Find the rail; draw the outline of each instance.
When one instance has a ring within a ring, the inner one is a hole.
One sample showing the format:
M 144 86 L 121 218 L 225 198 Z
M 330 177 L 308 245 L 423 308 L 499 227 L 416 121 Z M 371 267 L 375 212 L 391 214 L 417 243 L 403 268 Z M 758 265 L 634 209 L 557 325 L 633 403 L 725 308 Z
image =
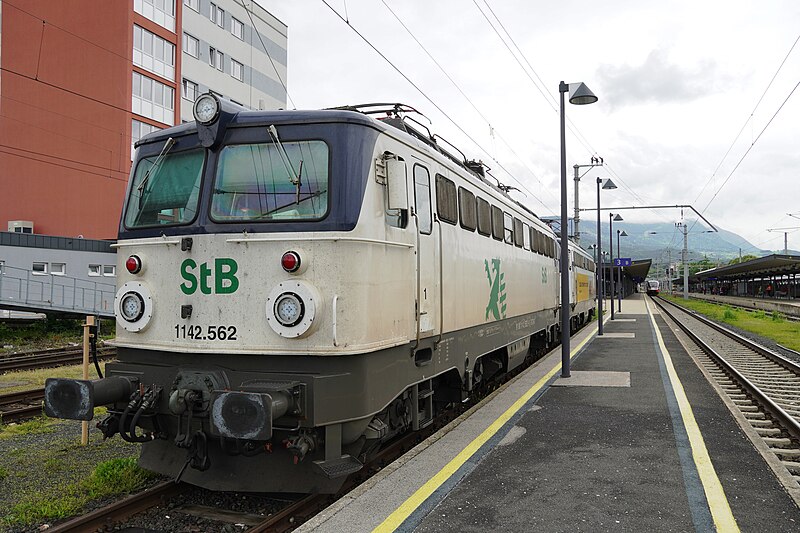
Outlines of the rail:
M 759 404 L 784 427 L 786 431 L 796 439 L 800 440 L 800 422 L 787 412 L 768 395 L 740 372 L 719 353 L 710 346 L 706 341 L 702 339 L 686 324 L 667 309 L 667 304 L 680 310 L 705 325 L 764 357 L 776 364 L 800 376 L 800 367 L 795 363 L 767 349 L 732 331 L 725 328 L 694 312 L 661 298 L 653 298 L 659 307 L 710 357 Z

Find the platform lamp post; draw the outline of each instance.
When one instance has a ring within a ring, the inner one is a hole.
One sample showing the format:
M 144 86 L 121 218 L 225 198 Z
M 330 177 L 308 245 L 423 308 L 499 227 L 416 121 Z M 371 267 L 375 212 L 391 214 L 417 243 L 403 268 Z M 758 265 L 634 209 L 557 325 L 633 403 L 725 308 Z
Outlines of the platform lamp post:
M 567 194 L 567 172 L 565 134 L 565 115 L 564 94 L 569 92 L 569 103 L 577 105 L 583 105 L 595 103 L 598 99 L 583 82 L 568 84 L 562 81 L 559 85 L 560 103 L 560 157 L 561 213 L 561 226 L 560 230 L 561 242 L 560 258 L 561 276 L 561 310 L 562 378 L 570 378 L 570 330 L 569 326 L 570 312 L 569 290 L 568 237 Z
M 610 303 L 611 316 L 610 319 L 614 321 L 614 308 L 613 301 L 616 294 L 615 285 L 613 263 L 614 256 L 613 255 L 613 221 L 621 221 L 624 219 L 618 214 L 614 215 L 613 213 L 609 213 L 609 248 L 610 252 L 609 271 L 611 280 Z
M 623 290 L 623 286 L 621 274 L 622 268 L 621 264 L 618 268 L 618 275 L 620 286 L 618 293 L 618 312 L 621 313 L 621 298 Z M 623 230 L 617 230 L 617 257 L 620 258 L 621 257 L 620 250 L 620 237 L 625 237 L 629 235 Z
M 617 187 L 610 178 L 604 180 L 599 177 L 596 178 L 597 188 L 597 228 L 596 237 L 597 241 L 596 246 L 598 251 L 602 250 L 601 243 L 600 192 L 601 188 L 607 190 L 616 189 Z M 603 305 L 604 291 L 597 290 L 597 301 L 599 321 L 598 326 L 598 335 L 603 335 Z M 601 261 L 600 277 L 602 278 L 602 263 Z M 599 290 L 599 281 L 597 286 Z

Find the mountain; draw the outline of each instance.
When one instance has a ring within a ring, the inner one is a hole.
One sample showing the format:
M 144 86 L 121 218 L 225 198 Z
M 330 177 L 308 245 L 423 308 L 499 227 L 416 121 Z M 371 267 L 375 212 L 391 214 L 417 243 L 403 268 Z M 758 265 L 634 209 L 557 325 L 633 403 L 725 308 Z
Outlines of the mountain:
M 620 238 L 620 252 L 622 257 L 630 257 L 634 259 L 653 259 L 654 263 L 664 263 L 671 259 L 672 263 L 680 261 L 683 245 L 683 229 L 668 223 L 630 223 L 623 221 L 613 224 L 614 256 L 617 256 L 617 230 L 624 230 L 629 236 Z M 701 223 L 695 225 L 694 220 L 686 220 L 689 229 L 687 241 L 690 261 L 696 261 L 705 257 L 716 263 L 727 264 L 730 260 L 739 256 L 741 250 L 742 255 L 750 254 L 758 256 L 768 255 L 773 251 L 756 248 L 744 238 L 732 232 L 721 229 L 717 232 L 706 232 L 707 226 Z M 582 219 L 580 226 L 581 233 L 580 238 L 581 246 L 585 249 L 596 242 L 596 219 Z M 608 223 L 601 224 L 603 250 L 608 250 L 609 230 Z

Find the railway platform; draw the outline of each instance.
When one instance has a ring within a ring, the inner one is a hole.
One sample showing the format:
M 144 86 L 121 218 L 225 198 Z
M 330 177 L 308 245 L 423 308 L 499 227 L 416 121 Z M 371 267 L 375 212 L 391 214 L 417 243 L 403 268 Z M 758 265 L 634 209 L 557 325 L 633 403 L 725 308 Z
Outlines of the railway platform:
M 624 301 L 615 321 L 606 320 L 602 338 L 597 336 L 596 322 L 583 329 L 572 341 L 572 370 L 570 378 L 560 378 L 560 348 L 509 382 L 488 401 L 478 405 L 298 529 L 305 532 L 362 531 L 600 531 L 797 531 L 800 526 L 800 489 L 791 477 L 773 473 L 757 444 L 736 422 L 736 417 L 681 344 L 680 336 L 643 294 L 635 294 Z

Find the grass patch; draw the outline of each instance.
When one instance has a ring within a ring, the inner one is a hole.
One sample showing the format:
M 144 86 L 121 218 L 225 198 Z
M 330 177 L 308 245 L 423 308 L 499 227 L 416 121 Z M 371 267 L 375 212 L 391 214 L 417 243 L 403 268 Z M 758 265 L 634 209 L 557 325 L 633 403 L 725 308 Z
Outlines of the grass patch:
M 39 434 L 50 433 L 59 420 L 47 418 L 42 416 L 34 419 L 29 420 L 24 422 L 6 425 L 0 425 L 0 439 L 4 439 L 22 435 Z
M 1 467 L 0 468 L 0 481 L 2 481 L 8 476 L 8 472 L 5 468 Z
M 774 312 L 768 314 L 763 311 L 749 312 L 734 310 L 727 306 L 711 303 L 706 301 L 693 299 L 685 300 L 681 298 L 661 295 L 666 299 L 695 311 L 703 315 L 721 322 L 733 325 L 741 329 L 770 339 L 793 350 L 800 351 L 800 322 L 786 320 L 781 313 Z
M 133 492 L 142 488 L 157 475 L 137 467 L 135 456 L 108 460 L 97 465 L 89 477 L 65 487 L 59 492 L 60 496 L 45 495 L 38 493 L 25 496 L 4 515 L 0 522 L 9 525 L 23 525 L 34 524 L 42 521 L 65 518 L 79 513 L 84 505 L 89 501 Z
M 59 347 L 71 344 L 81 344 L 83 337 L 83 319 L 48 318 L 28 324 L 0 323 L 0 353 L 7 353 L 40 349 L 48 347 Z M 115 331 L 115 324 L 113 320 L 102 320 L 99 338 L 104 339 L 113 338 Z M 14 348 L 4 349 L 3 345 L 10 345 Z
M 8 393 L 43 387 L 47 378 L 54 377 L 78 379 L 82 379 L 82 365 L 72 365 L 53 368 L 49 368 L 10 372 L 0 375 L 0 393 Z M 93 363 L 90 363 L 89 370 L 89 379 L 96 379 L 98 376 Z M 105 376 L 105 361 L 100 361 L 100 366 Z

